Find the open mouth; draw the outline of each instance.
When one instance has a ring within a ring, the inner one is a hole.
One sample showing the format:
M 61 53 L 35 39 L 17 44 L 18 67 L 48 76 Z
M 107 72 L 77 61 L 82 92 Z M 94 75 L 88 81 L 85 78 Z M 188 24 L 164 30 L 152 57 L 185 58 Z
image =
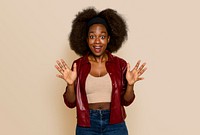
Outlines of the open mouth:
M 101 52 L 102 46 L 93 46 L 95 52 L 97 53 Z

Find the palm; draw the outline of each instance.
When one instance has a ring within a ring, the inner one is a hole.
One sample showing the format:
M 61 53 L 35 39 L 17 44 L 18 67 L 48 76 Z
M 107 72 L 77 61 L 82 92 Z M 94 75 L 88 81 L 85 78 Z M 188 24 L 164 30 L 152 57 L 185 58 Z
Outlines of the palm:
M 73 84 L 73 83 L 76 79 L 77 74 L 76 71 L 72 71 L 71 69 L 67 70 L 64 70 L 63 75 L 64 80 L 69 84 Z
M 143 67 L 147 64 L 145 63 L 143 63 L 139 68 L 140 62 L 141 61 L 138 61 L 134 68 L 132 69 L 134 70 L 130 70 L 130 64 L 127 64 L 127 68 L 126 77 L 127 80 L 129 85 L 132 85 L 136 82 L 145 78 L 139 77 L 147 70 L 145 69 L 148 69 Z
M 137 81 L 139 76 L 136 70 L 132 70 L 134 71 L 127 71 L 126 78 L 129 84 L 134 84 L 132 83 L 136 82 L 136 79 Z
M 62 74 L 56 76 L 64 80 L 69 84 L 73 84 L 76 79 L 77 75 L 76 68 L 76 62 L 73 66 L 73 70 L 70 69 L 67 65 L 64 60 L 62 60 L 60 61 L 62 62 L 58 61 L 57 62 L 58 65 L 55 65 L 56 69 Z

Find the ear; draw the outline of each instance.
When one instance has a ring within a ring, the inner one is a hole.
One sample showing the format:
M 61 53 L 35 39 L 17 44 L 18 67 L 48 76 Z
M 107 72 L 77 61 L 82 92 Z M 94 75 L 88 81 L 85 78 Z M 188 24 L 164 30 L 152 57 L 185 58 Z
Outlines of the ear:
M 110 36 L 108 36 L 108 44 L 110 40 Z

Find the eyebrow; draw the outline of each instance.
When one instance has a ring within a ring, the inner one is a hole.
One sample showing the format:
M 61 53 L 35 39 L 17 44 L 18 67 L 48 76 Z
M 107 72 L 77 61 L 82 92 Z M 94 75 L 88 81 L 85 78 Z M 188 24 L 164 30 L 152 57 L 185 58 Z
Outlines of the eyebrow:
M 89 35 L 91 33 L 96 33 L 92 31 L 90 33 L 89 31 Z M 103 32 L 105 31 L 101 32 L 101 33 L 105 33 L 106 34 L 108 32 Z

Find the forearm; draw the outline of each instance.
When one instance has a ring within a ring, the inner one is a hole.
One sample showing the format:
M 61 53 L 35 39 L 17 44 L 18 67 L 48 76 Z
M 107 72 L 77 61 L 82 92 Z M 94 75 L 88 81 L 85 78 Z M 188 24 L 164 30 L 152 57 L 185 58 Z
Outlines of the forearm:
M 134 99 L 135 98 L 134 89 L 134 84 L 132 85 L 127 85 L 126 91 L 124 95 L 124 100 L 128 102 Z
M 75 88 L 73 83 L 72 85 L 68 85 L 66 88 L 66 92 L 65 92 L 64 96 L 67 101 L 71 103 L 74 103 L 76 99 L 75 96 Z

